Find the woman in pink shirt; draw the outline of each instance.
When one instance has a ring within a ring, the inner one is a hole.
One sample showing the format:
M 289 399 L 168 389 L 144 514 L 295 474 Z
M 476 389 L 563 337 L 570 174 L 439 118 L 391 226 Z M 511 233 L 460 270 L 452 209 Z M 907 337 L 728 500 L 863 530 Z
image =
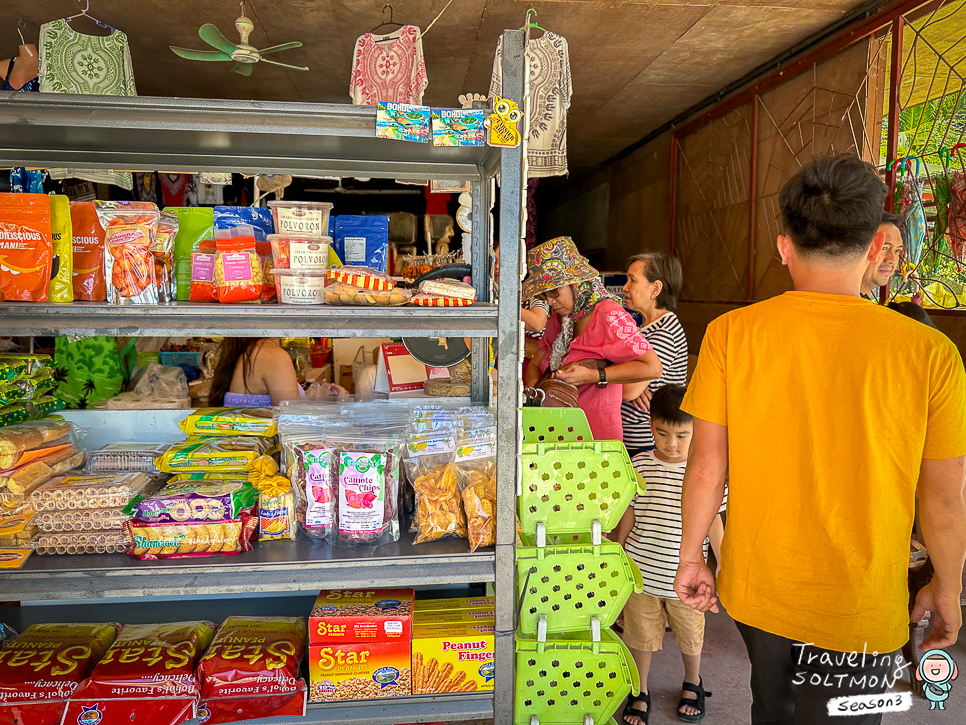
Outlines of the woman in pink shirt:
M 548 301 L 552 310 L 537 352 L 525 373 L 524 383 L 532 388 L 549 370 L 555 378 L 579 387 L 579 407 L 585 412 L 595 440 L 623 440 L 621 417 L 622 384 L 643 382 L 661 377 L 662 368 L 656 353 L 640 333 L 632 318 L 606 291 L 598 273 L 578 251 L 570 237 L 560 237 L 531 250 L 529 259 L 530 275 L 522 289 L 524 302 L 542 294 Z

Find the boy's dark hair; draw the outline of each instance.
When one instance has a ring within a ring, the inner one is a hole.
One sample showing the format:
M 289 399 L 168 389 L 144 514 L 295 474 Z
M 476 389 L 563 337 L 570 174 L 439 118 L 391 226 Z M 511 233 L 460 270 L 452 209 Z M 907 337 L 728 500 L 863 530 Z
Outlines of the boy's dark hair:
M 866 251 L 880 225 L 887 188 L 872 165 L 853 155 L 840 155 L 833 157 L 819 157 L 804 166 L 782 188 L 779 195 L 779 204 L 785 231 L 799 251 L 807 255 L 818 254 L 828 257 L 857 257 Z
M 680 261 L 675 257 L 665 253 L 655 252 L 646 252 L 631 257 L 628 262 L 628 270 L 634 262 L 641 262 L 644 266 L 644 274 L 649 283 L 653 283 L 657 281 L 662 281 L 662 288 L 656 299 L 657 308 L 676 311 L 677 298 L 683 284 L 683 273 Z
M 890 302 L 887 307 L 904 315 L 936 329 L 936 326 L 929 315 L 923 308 L 911 301 L 903 301 L 901 302 Z
M 889 224 L 894 226 L 898 229 L 902 230 L 902 218 L 897 214 L 883 210 L 880 220 L 880 225 Z
M 651 418 L 655 423 L 662 421 L 672 425 L 684 425 L 692 422 L 694 417 L 680 409 L 686 390 L 685 386 L 669 384 L 663 386 L 654 392 L 650 404 L 650 412 Z

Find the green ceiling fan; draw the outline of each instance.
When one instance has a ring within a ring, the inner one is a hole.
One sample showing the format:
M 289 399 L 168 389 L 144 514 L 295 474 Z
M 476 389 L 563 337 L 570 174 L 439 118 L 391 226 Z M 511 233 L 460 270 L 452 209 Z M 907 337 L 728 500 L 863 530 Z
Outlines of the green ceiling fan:
M 302 42 L 290 42 L 259 50 L 248 44 L 248 39 L 254 27 L 253 21 L 245 16 L 244 2 L 241 2 L 241 16 L 235 22 L 235 27 L 240 36 L 240 42 L 236 44 L 227 39 L 214 24 L 204 24 L 198 31 L 199 37 L 215 49 L 214 51 L 189 49 L 170 46 L 171 50 L 180 57 L 198 61 L 236 61 L 231 71 L 244 76 L 252 76 L 252 65 L 260 61 L 300 71 L 308 71 L 308 67 L 302 67 L 274 61 L 263 57 L 268 54 L 301 47 Z

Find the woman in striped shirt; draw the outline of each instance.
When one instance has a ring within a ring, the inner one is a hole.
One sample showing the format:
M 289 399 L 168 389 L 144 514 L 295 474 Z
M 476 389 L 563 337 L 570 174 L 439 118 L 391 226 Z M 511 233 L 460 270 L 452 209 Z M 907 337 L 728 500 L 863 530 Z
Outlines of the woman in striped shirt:
M 624 384 L 621 411 L 625 445 L 630 455 L 653 449 L 654 443 L 650 425 L 649 402 L 653 391 L 667 384 L 685 385 L 687 377 L 687 340 L 679 320 L 674 312 L 683 279 L 681 264 L 676 257 L 656 252 L 648 252 L 631 257 L 628 268 L 623 303 L 626 308 L 639 312 L 645 319 L 640 331 L 656 352 L 663 368 L 662 377 L 647 383 Z

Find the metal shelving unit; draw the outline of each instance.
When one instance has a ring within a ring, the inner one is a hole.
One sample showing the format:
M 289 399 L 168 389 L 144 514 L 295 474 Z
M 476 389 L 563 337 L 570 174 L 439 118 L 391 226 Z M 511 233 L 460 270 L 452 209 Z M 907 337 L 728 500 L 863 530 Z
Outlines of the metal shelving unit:
M 306 177 L 339 176 L 472 182 L 472 269 L 480 303 L 462 309 L 230 306 L 179 303 L 171 306 L 43 305 L 0 303 L 0 335 L 225 336 L 284 336 L 309 333 L 337 337 L 384 336 L 467 336 L 473 338 L 472 398 L 489 402 L 488 338 L 498 338 L 500 356 L 497 407 L 499 421 L 497 547 L 470 554 L 462 540 L 413 547 L 408 531 L 400 542 L 373 550 L 332 548 L 300 542 L 257 545 L 254 551 L 233 557 L 143 563 L 124 556 L 32 557 L 23 568 L 0 576 L 0 600 L 113 600 L 134 597 L 229 595 L 256 592 L 309 592 L 328 587 L 438 585 L 493 581 L 496 586 L 496 674 L 494 692 L 310 705 L 308 717 L 251 721 L 262 724 L 365 723 L 372 725 L 495 717 L 496 725 L 510 725 L 513 715 L 513 675 L 515 500 L 519 445 L 520 357 L 523 339 L 519 321 L 520 278 L 506 271 L 501 276 L 498 307 L 490 301 L 489 267 L 496 174 L 501 174 L 499 214 L 503 270 L 521 269 L 527 149 L 445 148 L 375 138 L 375 108 L 343 105 L 274 103 L 163 98 L 131 98 L 9 93 L 0 98 L 0 166 L 99 168 L 190 172 L 285 173 Z M 506 31 L 503 38 L 504 94 L 525 108 L 524 32 Z

